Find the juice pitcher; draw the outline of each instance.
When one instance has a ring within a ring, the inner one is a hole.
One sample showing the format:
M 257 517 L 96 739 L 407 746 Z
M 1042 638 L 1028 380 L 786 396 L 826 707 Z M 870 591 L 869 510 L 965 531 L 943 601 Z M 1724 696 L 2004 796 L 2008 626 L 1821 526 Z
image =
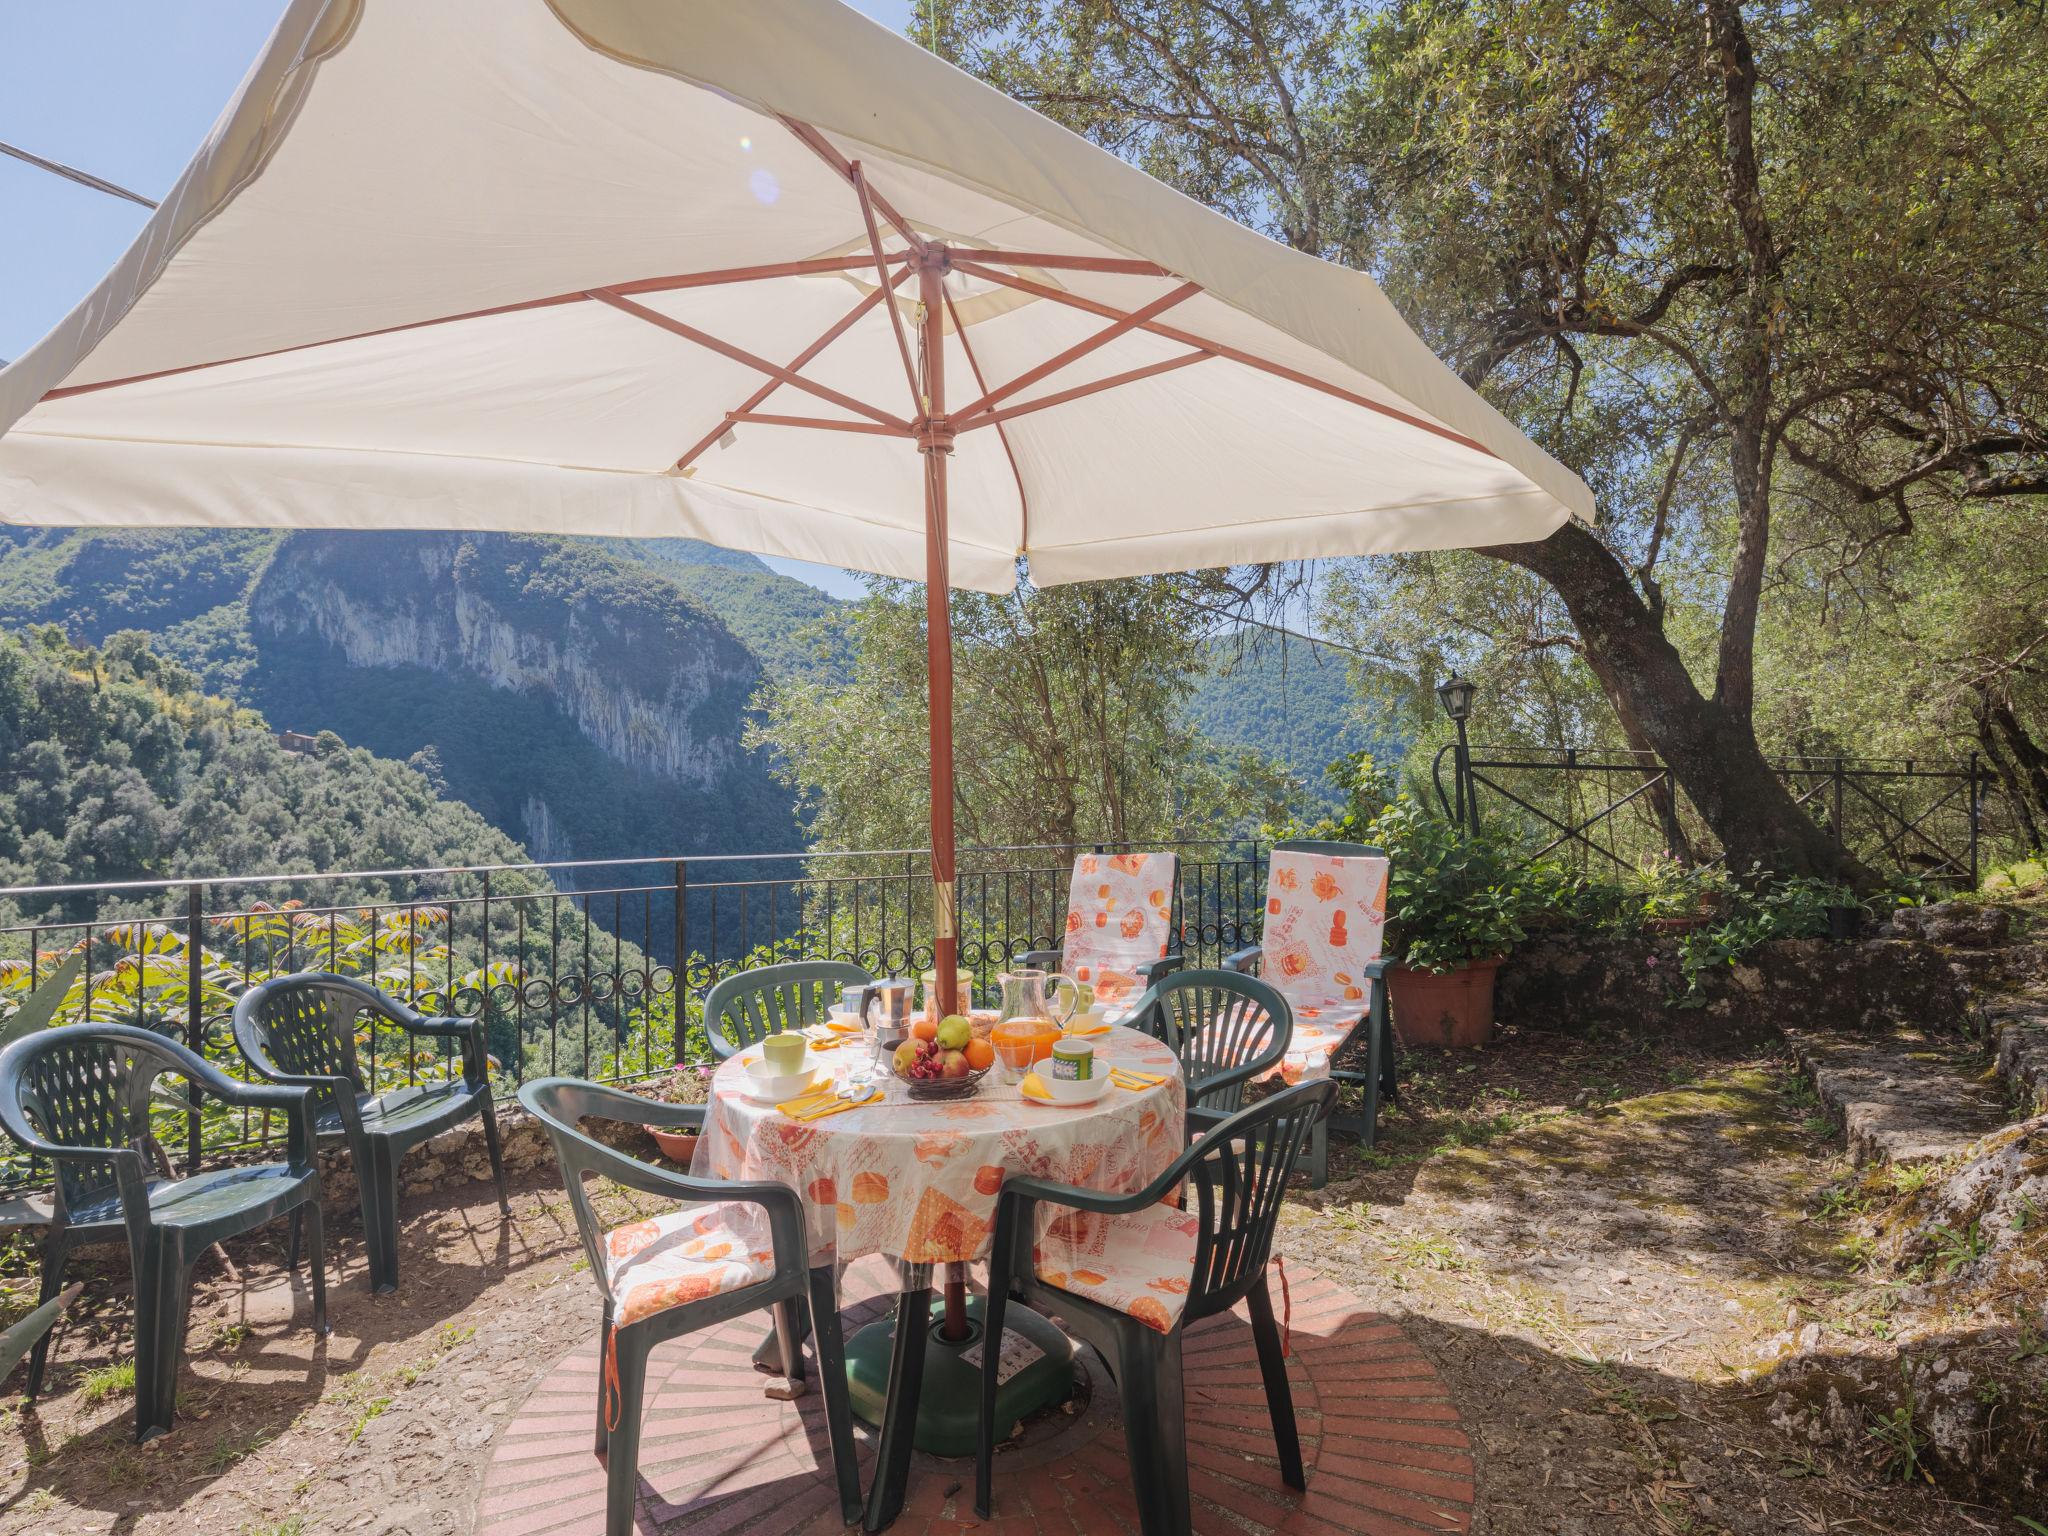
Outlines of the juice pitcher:
M 1052 1047 L 1075 1012 L 1080 997 L 1073 980 L 1063 975 L 1030 968 L 1000 975 L 1001 998 L 998 1021 L 990 1035 L 1002 1079 L 1014 1083 L 1051 1055 Z

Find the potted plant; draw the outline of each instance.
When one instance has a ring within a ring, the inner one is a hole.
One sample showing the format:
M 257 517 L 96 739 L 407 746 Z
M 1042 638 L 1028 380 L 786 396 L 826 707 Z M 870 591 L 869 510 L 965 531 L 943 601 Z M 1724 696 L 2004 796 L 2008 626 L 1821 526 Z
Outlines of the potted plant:
M 1405 794 L 1382 810 L 1366 830 L 1366 840 L 1385 849 L 1390 861 L 1386 938 L 1387 952 L 1398 959 L 1387 974 L 1394 1026 L 1404 1044 L 1477 1048 L 1489 1042 L 1494 1027 L 1494 973 L 1511 948 L 1525 936 L 1519 919 L 1528 901 L 1520 886 L 1523 869 L 1502 837 L 1486 828 L 1468 829 L 1431 814 Z
M 682 1105 L 705 1105 L 709 1099 L 709 1084 L 714 1068 L 712 1064 L 679 1064 L 656 1082 L 653 1095 L 658 1101 Z M 665 1156 L 687 1169 L 691 1163 L 699 1140 L 697 1131 L 649 1127 L 649 1132 Z

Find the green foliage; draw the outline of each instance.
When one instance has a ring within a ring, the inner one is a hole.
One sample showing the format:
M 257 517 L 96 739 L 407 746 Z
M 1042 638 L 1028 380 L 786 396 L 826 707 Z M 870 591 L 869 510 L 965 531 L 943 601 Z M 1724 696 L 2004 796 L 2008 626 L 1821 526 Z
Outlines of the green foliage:
M 1208 668 L 1211 622 L 1173 577 L 992 594 L 953 593 L 957 832 L 963 846 L 1064 845 L 1215 835 L 1269 814 L 1282 788 L 1278 776 L 1257 760 L 1228 761 L 1187 724 L 1185 707 L 1194 683 Z M 926 672 L 923 589 L 875 578 L 868 597 L 833 615 L 854 660 L 844 681 L 785 676 L 763 691 L 764 718 L 747 739 L 773 753 L 778 772 L 795 790 L 816 848 L 881 849 L 923 846 L 928 832 Z
M 1344 802 L 1346 788 L 1325 772 L 1325 765 L 1362 751 L 1382 760 L 1397 759 L 1406 748 L 1407 734 L 1402 722 L 1380 703 L 1381 671 L 1299 638 L 1249 628 L 1210 642 L 1211 664 L 1197 681 L 1187 700 L 1187 717 L 1193 728 L 1223 752 L 1256 752 L 1269 757 L 1297 783 L 1289 802 L 1310 816 L 1338 813 Z
M 1386 938 L 1388 951 L 1412 968 L 1441 972 L 1506 955 L 1525 935 L 1520 921 L 1527 907 L 1520 863 L 1512 849 L 1488 829 L 1468 830 L 1428 811 L 1405 794 L 1387 806 L 1365 827 L 1362 841 L 1385 849 L 1390 861 Z
M 521 851 L 466 807 L 440 799 L 418 773 L 353 747 L 319 758 L 286 755 L 255 716 L 193 689 L 189 675 L 167 669 L 144 648 L 105 653 L 73 646 L 53 627 L 29 636 L 0 635 L 0 757 L 16 767 L 14 780 L 0 786 L 0 885 L 78 883 L 249 872 L 408 868 L 448 863 L 518 862 Z M 336 891 L 338 900 L 361 900 L 382 888 L 375 881 Z M 63 917 L 72 909 L 61 899 L 27 915 Z M 8 921 L 6 900 L 0 897 L 0 926 Z
M 1702 1006 L 1706 1001 L 1702 984 L 1709 973 L 1735 965 L 1744 955 L 1772 940 L 1824 937 L 1829 931 L 1828 907 L 1857 905 L 1855 893 L 1838 884 L 1806 878 L 1779 879 L 1755 870 L 1747 881 L 1730 888 L 1728 902 L 1716 920 L 1683 936 L 1679 953 L 1681 987 L 1673 1000 L 1678 1006 Z

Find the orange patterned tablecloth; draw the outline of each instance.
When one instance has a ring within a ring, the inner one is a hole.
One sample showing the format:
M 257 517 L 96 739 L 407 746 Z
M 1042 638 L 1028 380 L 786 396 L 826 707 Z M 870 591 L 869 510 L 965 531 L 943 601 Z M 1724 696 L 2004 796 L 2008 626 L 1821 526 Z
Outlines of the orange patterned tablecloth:
M 728 1180 L 774 1180 L 797 1190 L 804 1198 L 814 1258 L 829 1252 L 843 1262 L 874 1253 L 916 1264 L 974 1260 L 987 1254 L 1002 1181 L 1008 1175 L 1033 1176 L 1115 1193 L 1139 1189 L 1156 1177 L 1184 1147 L 1185 1092 L 1177 1060 L 1163 1044 L 1136 1030 L 1117 1028 L 1097 1039 L 1097 1061 L 1164 1075 L 1164 1083 L 1136 1092 L 1112 1086 L 1092 1105 L 1064 1107 L 1026 1103 L 1016 1088 L 988 1076 L 971 1099 L 941 1103 L 912 1101 L 904 1084 L 889 1078 L 884 1102 L 802 1123 L 743 1094 L 745 1068 L 739 1055 L 725 1062 L 712 1079 L 710 1105 L 695 1161 L 697 1172 Z M 1099 1243 L 1097 1223 L 1061 1223 L 1056 1240 L 1070 1262 Z

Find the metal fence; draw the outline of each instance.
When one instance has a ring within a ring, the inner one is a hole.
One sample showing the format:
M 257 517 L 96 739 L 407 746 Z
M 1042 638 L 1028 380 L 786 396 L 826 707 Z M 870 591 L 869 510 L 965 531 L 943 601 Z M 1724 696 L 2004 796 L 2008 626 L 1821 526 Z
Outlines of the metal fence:
M 1649 753 L 1502 748 L 1473 745 L 1466 764 L 1468 793 L 1488 820 L 1509 819 L 1518 825 L 1531 860 L 1560 859 L 1612 873 L 1633 872 L 1680 840 L 1702 857 L 1713 859 L 1718 852 L 1666 767 Z M 1771 764 L 1801 807 L 1870 868 L 1960 889 L 1977 885 L 1987 832 L 1987 807 L 1998 782 L 1974 754 L 1962 765 L 1933 765 L 1910 759 L 1802 757 Z M 1433 765 L 1438 795 L 1449 815 L 1454 797 L 1444 789 L 1443 770 L 1448 756 L 1456 773 L 1455 746 L 1446 746 Z
M 563 1072 L 616 1082 L 646 1077 L 702 1056 L 701 997 L 723 974 L 774 959 L 835 958 L 880 975 L 916 973 L 931 966 L 929 858 L 923 849 L 265 875 L 195 881 L 0 888 L 0 996 L 23 996 L 82 945 L 89 961 L 58 1022 L 130 1022 L 177 1038 L 235 1076 L 248 1076 L 231 1035 L 234 1000 L 264 978 L 313 968 L 361 976 L 427 1012 L 487 1019 L 493 1059 L 507 1080 Z M 961 963 L 984 989 L 1018 955 L 1059 942 L 1075 848 L 1046 845 L 963 850 L 959 864 Z M 1255 936 L 1264 878 L 1263 848 L 1253 842 L 1167 844 L 1181 857 L 1175 911 L 1185 953 L 1209 963 Z M 272 1130 L 260 1117 L 204 1105 L 160 1121 L 159 1138 L 182 1142 L 184 1162 L 262 1142 Z M 415 1083 L 451 1069 L 448 1048 L 380 1027 L 358 1036 L 365 1073 L 379 1087 Z M 26 1159 L 0 1166 L 0 1185 L 17 1185 L 33 1175 Z

